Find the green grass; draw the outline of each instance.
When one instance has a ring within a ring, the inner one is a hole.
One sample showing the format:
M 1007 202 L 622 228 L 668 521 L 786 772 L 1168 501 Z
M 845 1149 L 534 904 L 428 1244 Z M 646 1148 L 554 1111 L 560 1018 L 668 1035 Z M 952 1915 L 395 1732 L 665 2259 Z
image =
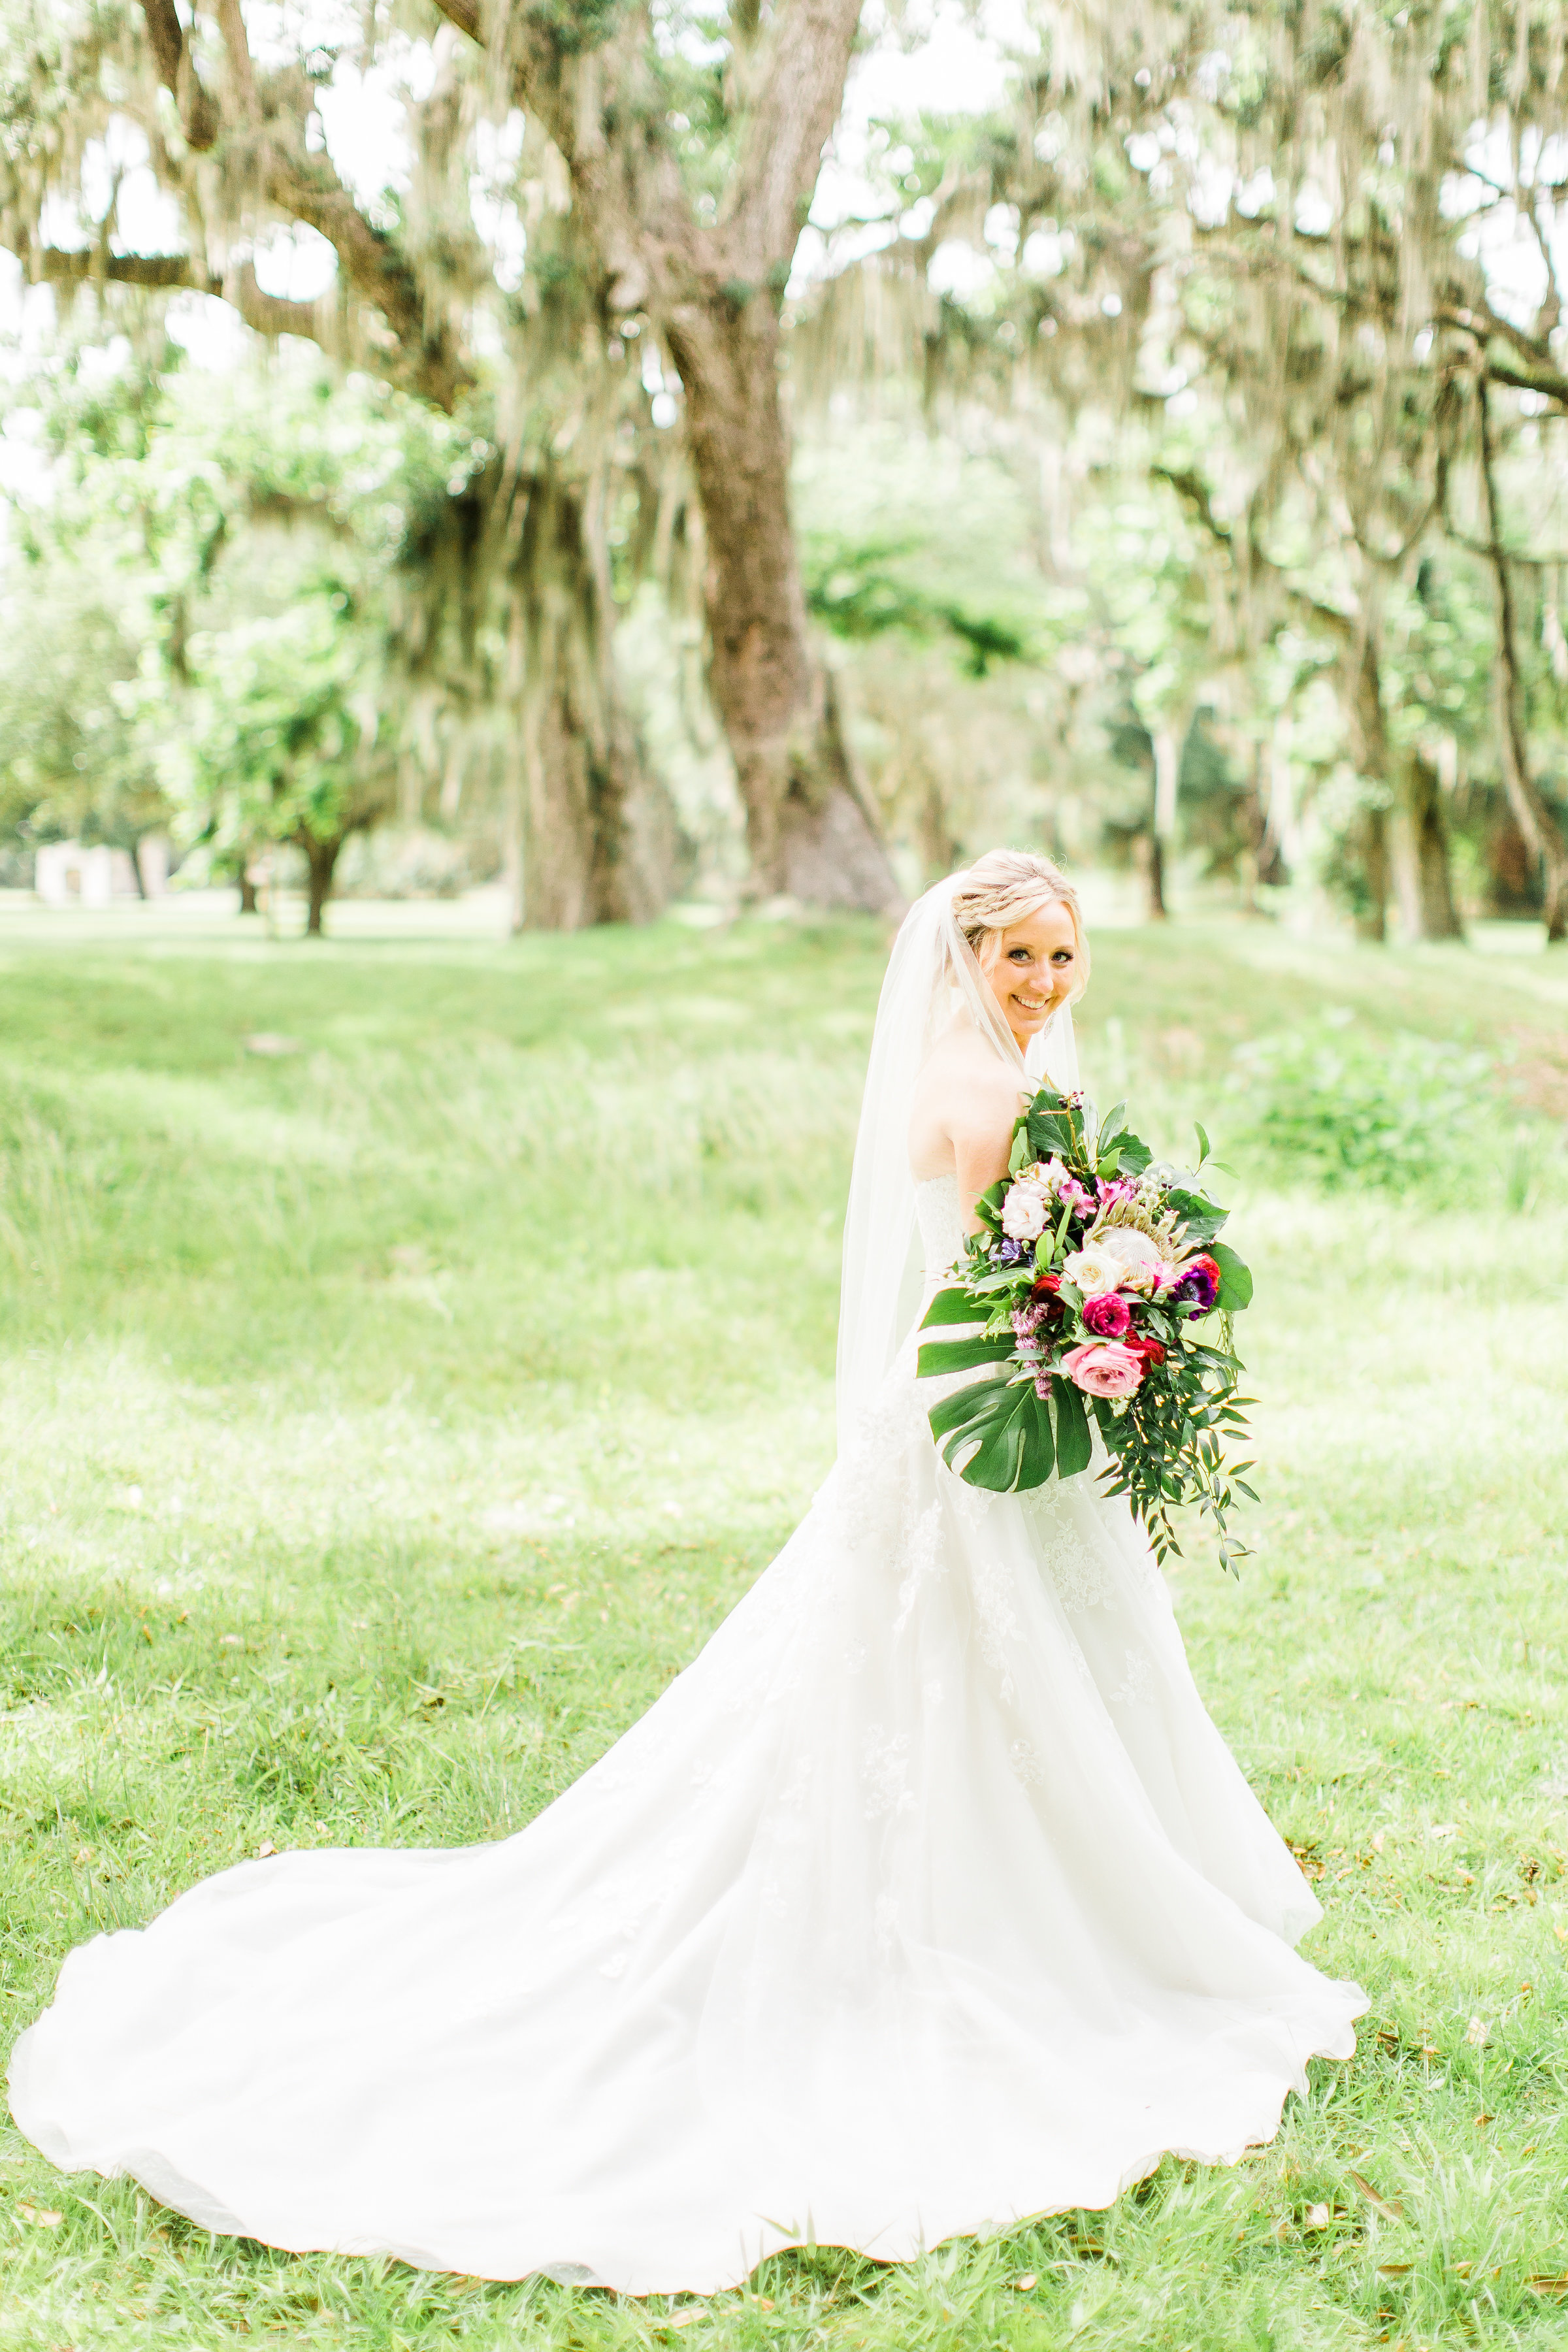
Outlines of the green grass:
M 838 1217 L 882 944 L 870 926 L 603 934 L 513 943 L 363 936 L 318 948 L 119 928 L 97 939 L 11 918 L 0 931 L 0 1395 L 7 1477 L 0 1512 L 0 2000 L 9 2034 L 37 2012 L 64 1950 L 96 1929 L 142 1921 L 195 1877 L 271 1844 L 462 1842 L 519 1827 L 647 1704 L 784 1540 L 829 1461 Z M 1321 2068 L 1273 2147 L 1227 2172 L 1169 2163 L 1109 2214 L 1070 2216 L 889 2272 L 829 2251 L 770 2263 L 743 2294 L 647 2305 L 539 2283 L 503 2286 L 209 2239 L 124 2183 L 61 2180 L 11 2131 L 0 2145 L 0 2352 L 277 2340 L 319 2347 L 951 2347 L 1237 2352 L 1311 2346 L 1562 2345 L 1568 2286 L 1568 1709 L 1563 1701 L 1567 1244 L 1556 1130 L 1527 1119 L 1530 1181 L 1517 1180 L 1516 1097 L 1553 1106 L 1568 1064 L 1568 967 L 1558 958 L 1350 950 L 1243 924 L 1102 935 L 1082 1026 L 1086 1064 L 1169 1143 L 1193 1110 L 1249 1144 L 1234 1231 L 1259 1276 L 1247 1323 L 1265 1495 L 1239 1587 L 1195 1544 L 1175 1587 L 1200 1687 L 1329 1907 L 1310 1955 L 1373 1994 L 1356 2060 Z M 1503 1056 L 1492 1150 L 1458 1162 L 1452 1196 L 1289 1190 L 1232 1048 L 1314 1021 L 1324 1004 L 1349 1010 L 1369 1053 L 1397 1029 Z M 302 1047 L 268 1059 L 242 1042 L 271 1031 Z

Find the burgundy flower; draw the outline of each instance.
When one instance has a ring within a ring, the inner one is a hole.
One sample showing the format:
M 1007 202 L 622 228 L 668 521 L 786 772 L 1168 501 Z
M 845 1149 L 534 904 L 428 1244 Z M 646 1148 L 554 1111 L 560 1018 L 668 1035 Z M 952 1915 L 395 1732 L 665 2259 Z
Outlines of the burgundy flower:
M 1131 1326 L 1131 1312 L 1125 1300 L 1119 1293 L 1106 1293 L 1090 1297 L 1084 1304 L 1082 1318 L 1085 1328 L 1098 1338 L 1115 1340 L 1122 1339 Z
M 1167 1351 L 1163 1344 L 1151 1338 L 1130 1336 L 1123 1343 L 1133 1352 L 1141 1356 L 1148 1367 L 1157 1367 L 1165 1361 Z

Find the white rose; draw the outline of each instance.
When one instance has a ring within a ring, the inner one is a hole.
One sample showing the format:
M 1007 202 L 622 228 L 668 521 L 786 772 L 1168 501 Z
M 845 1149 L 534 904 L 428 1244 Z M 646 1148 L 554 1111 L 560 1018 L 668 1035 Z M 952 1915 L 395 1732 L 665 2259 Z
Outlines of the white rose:
M 1062 1269 L 1065 1279 L 1074 1285 L 1085 1298 L 1113 1292 L 1121 1287 L 1125 1278 L 1125 1269 L 1121 1261 L 1097 1243 L 1090 1243 L 1067 1259 Z
M 1159 1278 L 1163 1263 L 1158 1245 L 1142 1232 L 1128 1227 L 1110 1227 L 1100 1234 L 1093 1244 L 1116 1260 L 1121 1269 L 1118 1286 L 1151 1293 Z
M 1002 1229 L 1010 1238 L 1020 1241 L 1035 1240 L 1044 1229 L 1047 1217 L 1047 1204 L 1044 1193 L 1035 1185 L 1021 1180 L 1014 1182 L 1006 1194 L 1002 1212 Z

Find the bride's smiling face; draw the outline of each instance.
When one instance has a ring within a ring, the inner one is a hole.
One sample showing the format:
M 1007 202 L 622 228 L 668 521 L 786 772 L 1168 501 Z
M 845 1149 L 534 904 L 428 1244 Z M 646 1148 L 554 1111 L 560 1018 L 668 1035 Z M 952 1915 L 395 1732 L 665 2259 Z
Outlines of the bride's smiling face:
M 1021 1049 L 1045 1026 L 1058 1003 L 1070 994 L 1075 983 L 1078 945 L 1072 917 L 1066 905 L 1056 901 L 985 941 L 980 960 L 982 970 Z

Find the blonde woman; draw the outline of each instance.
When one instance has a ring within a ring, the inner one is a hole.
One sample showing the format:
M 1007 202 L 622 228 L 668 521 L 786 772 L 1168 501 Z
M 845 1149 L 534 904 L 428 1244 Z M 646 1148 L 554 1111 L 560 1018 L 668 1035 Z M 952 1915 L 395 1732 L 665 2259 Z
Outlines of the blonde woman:
M 520 1835 L 459 1852 L 310 1851 L 240 1866 L 194 1888 L 144 1930 L 97 1938 L 67 1959 L 55 2004 L 17 2045 L 11 2099 L 21 2128 L 62 2168 L 130 2175 L 209 2229 L 498 2278 L 543 2272 L 639 2294 L 731 2285 L 769 2252 L 808 2240 L 900 2261 L 954 2233 L 999 2230 L 1038 2211 L 1106 2205 L 1169 2151 L 1219 2163 L 1269 2137 L 1311 2054 L 1348 2055 L 1363 1995 L 1321 1976 L 1291 1949 L 1319 1908 L 1201 1706 L 1161 1577 L 1126 1507 L 1084 1475 L 1019 1497 L 971 1490 L 936 1455 L 913 1360 L 921 1289 L 955 1257 L 977 1193 L 1004 1170 L 1013 1118 L 1042 1073 L 1076 1084 L 1069 1006 L 1089 976 L 1075 894 L 1044 858 L 1005 851 L 929 891 L 900 931 L 879 1005 L 846 1227 L 837 1465 L 792 1540 L 689 1669 L 604 1759 Z

